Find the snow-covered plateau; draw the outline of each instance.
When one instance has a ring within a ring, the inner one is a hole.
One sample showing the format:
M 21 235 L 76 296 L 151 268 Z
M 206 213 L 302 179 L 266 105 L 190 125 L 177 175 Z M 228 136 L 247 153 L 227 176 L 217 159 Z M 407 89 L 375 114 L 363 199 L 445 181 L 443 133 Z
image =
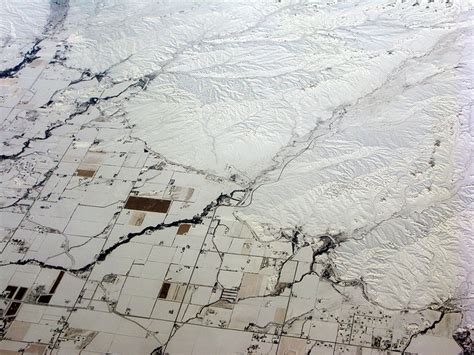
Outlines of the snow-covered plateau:
M 100 135 L 102 123 L 95 125 L 101 139 L 88 138 L 100 153 L 123 142 L 136 142 L 168 164 L 205 176 L 211 187 L 199 197 L 218 196 L 217 183 L 235 204 L 223 214 L 246 227 L 254 240 L 271 245 L 292 236 L 293 255 L 287 260 L 297 259 L 298 251 L 311 246 L 313 252 L 309 274 L 316 273 L 314 266 L 321 257 L 325 278 L 335 286 L 361 288 L 364 300 L 391 313 L 454 309 L 463 315 L 459 325 L 474 325 L 474 254 L 473 93 L 474 63 L 473 26 L 474 2 L 470 0 L 433 0 L 261 1 L 176 0 L 34 1 L 0 0 L 0 70 L 5 70 L 28 58 L 28 49 L 41 56 L 40 47 L 56 54 L 51 61 L 57 69 L 44 72 L 48 80 L 58 80 L 34 121 L 20 112 L 22 132 L 4 133 L 3 160 L 11 159 L 2 181 L 38 181 L 44 170 L 26 175 L 25 161 L 13 163 L 35 147 L 31 143 L 55 137 L 53 131 L 72 132 L 68 125 L 87 111 L 105 123 L 105 116 L 119 117 L 127 132 L 124 137 L 111 139 Z M 140 173 L 146 182 L 156 178 L 144 171 L 155 166 L 145 164 Z M 275 288 L 280 280 L 284 264 L 268 285 Z M 5 189 L 1 196 L 16 201 L 15 193 Z M 90 119 L 80 118 L 82 126 L 89 127 Z M 93 266 L 92 255 L 82 265 Z M 215 205 L 195 204 L 205 210 Z M 212 241 L 218 254 L 220 243 Z M 44 138 L 34 138 L 44 131 Z

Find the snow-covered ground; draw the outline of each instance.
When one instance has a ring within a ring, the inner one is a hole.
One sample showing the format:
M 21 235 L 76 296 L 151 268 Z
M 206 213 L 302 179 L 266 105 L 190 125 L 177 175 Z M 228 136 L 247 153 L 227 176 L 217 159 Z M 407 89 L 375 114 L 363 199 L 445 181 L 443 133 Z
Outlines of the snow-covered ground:
M 24 53 L 30 50 L 32 45 L 42 33 L 47 21 L 50 10 L 50 1 L 46 0 L 0 0 L 1 13 L 0 28 L 0 71 L 17 64 L 21 59 Z
M 37 56 L 0 81 L 3 149 L 0 160 L 2 208 L 12 221 L 0 226 L 5 231 L 4 250 L 0 256 L 6 268 L 35 266 L 40 270 L 68 270 L 79 284 L 83 272 L 91 272 L 87 287 L 111 288 L 104 314 L 156 318 L 165 329 L 157 341 L 179 352 L 206 346 L 194 344 L 186 326 L 172 341 L 171 326 L 196 324 L 229 329 L 242 331 L 239 351 L 251 343 L 249 332 L 295 336 L 304 340 L 306 323 L 325 328 L 339 320 L 328 342 L 373 347 L 374 338 L 359 341 L 346 325 L 357 320 L 359 309 L 370 321 L 372 308 L 391 319 L 390 326 L 374 325 L 374 331 L 401 331 L 390 338 L 392 350 L 405 351 L 415 335 L 427 333 L 452 350 L 452 327 L 473 323 L 472 310 L 474 257 L 472 146 L 473 50 L 473 1 L 377 0 L 343 1 L 124 1 L 34 1 L 2 0 L 0 30 L 1 70 L 17 65 L 38 39 Z M 146 302 L 138 301 L 140 294 L 115 292 L 135 267 L 152 268 L 166 256 L 163 244 L 188 255 L 170 258 L 158 282 L 133 271 L 133 284 L 152 283 Z M 148 210 L 131 212 L 123 203 L 137 197 L 148 199 L 162 198 L 171 205 L 169 214 Z M 201 240 L 156 239 L 157 253 L 150 253 L 147 237 L 156 232 L 186 234 L 192 227 Z M 157 300 L 161 283 L 170 280 L 184 287 L 183 300 Z M 87 328 L 86 315 L 72 317 L 78 328 L 105 333 L 109 330 Z M 114 263 L 120 265 L 116 282 L 104 286 L 102 280 L 115 272 Z M 416 350 L 428 346 L 430 337 L 412 344 Z M 37 247 L 29 239 L 48 241 L 50 247 Z M 255 322 L 243 317 L 255 311 L 261 317 Z M 203 265 L 198 283 L 191 275 Z M 176 231 L 186 221 L 185 231 Z M 225 312 L 235 307 L 232 317 Z
M 99 71 L 117 62 L 110 74 L 118 80 L 153 75 L 146 91 L 127 104 L 128 120 L 136 126 L 132 133 L 170 160 L 225 177 L 233 175 L 256 189 L 238 212 L 239 216 L 262 233 L 265 226 L 272 232 L 301 225 L 305 233 L 315 236 L 325 233 L 344 233 L 348 240 L 332 255 L 336 273 L 342 280 L 363 279 L 375 300 L 392 308 L 417 308 L 449 299 L 470 275 L 473 249 L 471 191 L 469 173 L 471 155 L 470 108 L 472 77 L 471 17 L 469 2 L 431 3 L 372 1 L 348 2 L 263 2 L 241 5 L 217 2 L 173 4 L 169 7 L 150 3 L 110 5 L 72 9 L 71 18 L 86 16 L 88 26 L 79 26 L 69 39 L 72 45 L 69 63 Z M 106 56 L 108 63 L 95 60 Z

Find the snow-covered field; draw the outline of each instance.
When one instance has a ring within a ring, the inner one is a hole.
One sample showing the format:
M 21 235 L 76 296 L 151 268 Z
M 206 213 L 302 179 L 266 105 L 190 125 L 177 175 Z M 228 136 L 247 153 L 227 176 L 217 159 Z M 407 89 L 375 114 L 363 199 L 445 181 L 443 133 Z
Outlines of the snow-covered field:
M 396 1 L 373 0 L 347 1 L 117 1 L 70 1 L 62 28 L 47 29 L 55 23 L 48 0 L 23 1 L 3 0 L 0 27 L 1 70 L 17 64 L 36 40 L 46 38 L 41 50 L 56 54 L 49 64 L 59 66 L 57 70 L 44 69 L 45 80 L 62 80 L 54 85 L 30 83 L 39 92 L 49 86 L 51 101 L 36 113 L 40 120 L 22 119 L 22 132 L 4 133 L 6 151 L 19 151 L 18 144 L 55 123 L 62 133 L 92 106 L 96 121 L 83 118 L 81 129 L 92 125 L 101 139 L 87 138 L 104 150 L 134 141 L 143 150 L 186 172 L 198 173 L 213 182 L 211 192 L 200 192 L 199 208 L 207 205 L 207 198 L 238 184 L 240 190 L 230 211 L 222 214 L 246 227 L 255 241 L 272 245 L 293 234 L 291 260 L 298 258 L 298 248 L 312 247 L 311 276 L 321 241 L 334 241 L 323 253 L 324 276 L 335 287 L 361 287 L 365 300 L 387 311 L 396 312 L 456 309 L 463 314 L 462 325 L 473 323 L 473 313 L 465 304 L 473 297 L 474 269 L 474 180 L 472 172 L 472 110 L 474 66 L 473 27 L 474 3 L 470 0 L 460 1 L 418 0 Z M 101 124 L 111 117 L 119 121 L 125 136 L 109 142 Z M 9 171 L 8 180 L 27 181 L 26 174 Z M 137 176 L 153 179 L 137 168 Z M 11 109 L 23 110 L 3 104 L 11 118 Z M 273 275 L 273 288 L 282 275 Z M 9 199 L 19 192 L 7 190 Z M 35 150 L 34 146 L 23 144 L 23 149 Z M 10 81 L 3 86 L 10 91 Z
M 72 8 L 71 18 L 80 17 L 90 25 L 78 28 L 69 38 L 72 45 L 68 63 L 98 71 L 129 58 L 111 70 L 111 75 L 118 80 L 154 75 L 146 91 L 127 104 L 128 119 L 135 127 L 133 134 L 170 160 L 225 177 L 232 176 L 256 189 L 237 214 L 261 232 L 267 227 L 267 234 L 301 225 L 308 235 L 343 233 L 348 240 L 332 255 L 336 274 L 343 280 L 363 279 L 367 284 L 369 294 L 380 303 L 392 308 L 421 308 L 433 302 L 442 302 L 452 297 L 469 277 L 472 264 L 472 179 L 469 174 L 471 154 L 470 101 L 472 97 L 472 28 L 468 2 L 418 4 L 384 1 L 279 3 L 267 2 L 239 5 L 219 1 L 207 3 L 131 4 Z M 106 56 L 107 62 L 95 60 Z

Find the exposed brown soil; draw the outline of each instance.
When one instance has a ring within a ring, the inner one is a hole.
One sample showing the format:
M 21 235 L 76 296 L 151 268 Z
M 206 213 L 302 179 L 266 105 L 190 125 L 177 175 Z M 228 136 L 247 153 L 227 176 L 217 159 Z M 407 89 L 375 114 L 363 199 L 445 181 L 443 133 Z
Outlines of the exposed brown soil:
M 150 212 L 167 213 L 170 206 L 171 202 L 170 200 L 166 200 L 134 196 L 130 196 L 127 201 L 125 205 L 126 210 L 127 209 L 145 211 Z
M 191 225 L 189 224 L 181 224 L 178 229 L 177 231 L 177 235 L 183 235 L 188 233 L 191 227 Z
M 93 170 L 77 169 L 76 171 L 76 175 L 82 177 L 93 177 L 95 173 L 95 171 Z

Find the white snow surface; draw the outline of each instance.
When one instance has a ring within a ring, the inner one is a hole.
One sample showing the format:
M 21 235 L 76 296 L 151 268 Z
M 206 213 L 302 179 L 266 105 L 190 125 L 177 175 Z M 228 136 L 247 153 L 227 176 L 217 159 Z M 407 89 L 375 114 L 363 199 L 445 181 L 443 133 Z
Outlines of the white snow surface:
M 50 7 L 50 1 L 46 0 L 0 0 L 0 70 L 6 69 L 15 65 L 21 60 L 23 53 L 31 49 L 32 45 L 41 34 L 48 18 Z
M 67 22 L 69 37 L 68 65 L 98 72 L 106 70 L 116 80 L 136 79 L 151 74 L 156 78 L 149 82 L 146 90 L 126 103 L 127 119 L 135 126 L 134 135 L 144 140 L 154 150 L 175 162 L 226 177 L 235 174 L 254 188 L 245 205 L 238 209 L 238 216 L 246 221 L 259 233 L 272 237 L 280 230 L 300 226 L 306 234 L 313 236 L 342 233 L 346 239 L 331 255 L 335 273 L 342 280 L 363 280 L 369 297 L 384 306 L 396 309 L 417 309 L 445 302 L 456 295 L 472 294 L 473 254 L 472 128 L 472 2 L 379 1 L 371 0 L 339 2 L 284 2 L 118 1 L 100 2 L 94 7 L 78 2 L 72 2 Z

